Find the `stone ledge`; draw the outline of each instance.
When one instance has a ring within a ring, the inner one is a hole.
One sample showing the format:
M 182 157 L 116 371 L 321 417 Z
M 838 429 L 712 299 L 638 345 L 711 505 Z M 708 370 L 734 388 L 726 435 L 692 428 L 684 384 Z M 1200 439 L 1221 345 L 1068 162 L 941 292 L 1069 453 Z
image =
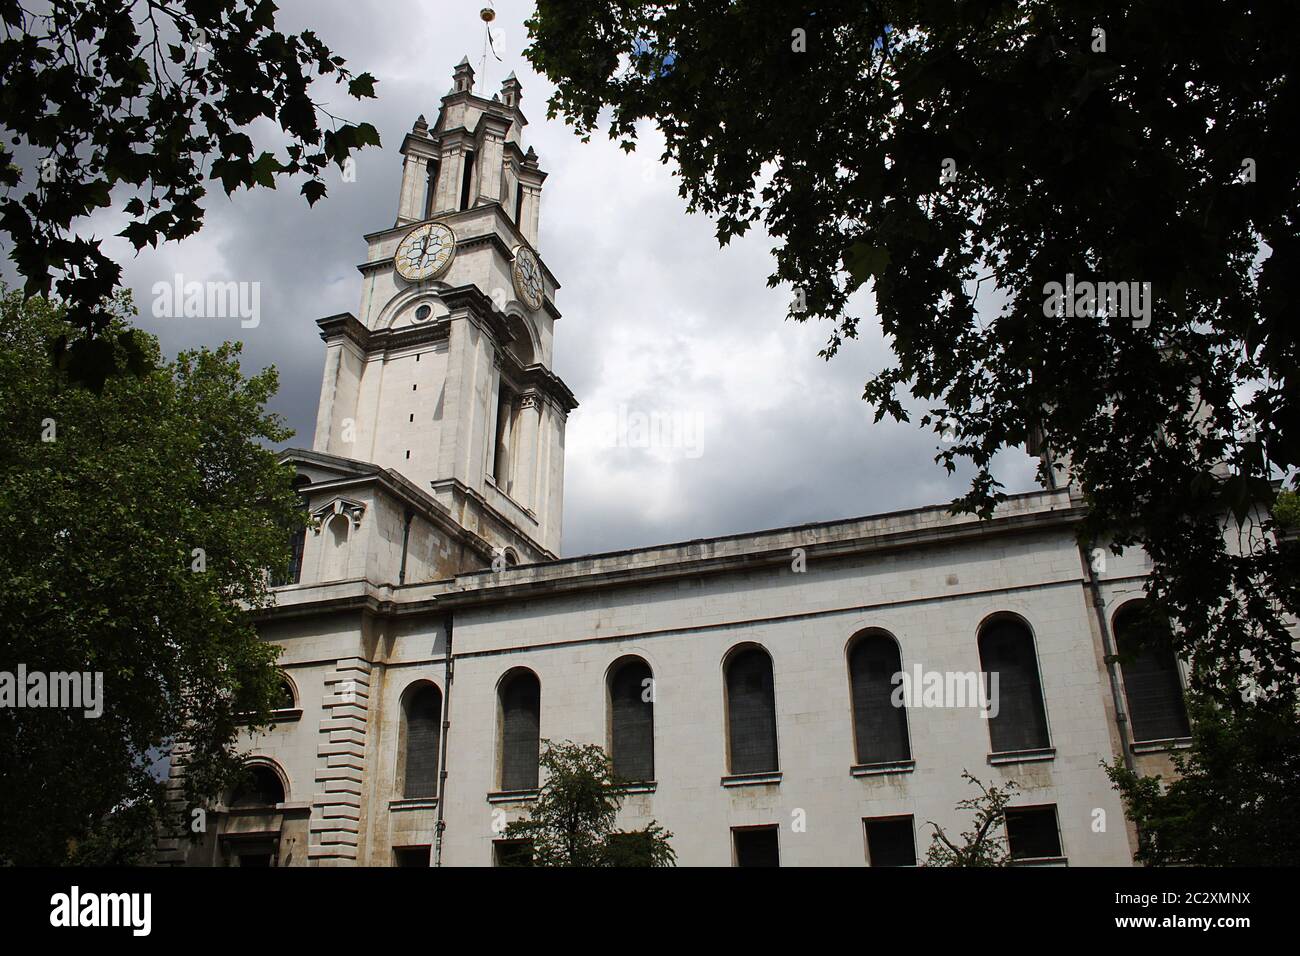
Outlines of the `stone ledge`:
M 648 781 L 644 781 L 630 782 L 615 789 L 622 794 L 635 794 L 654 793 L 657 789 L 657 781 L 652 780 Z
M 1192 747 L 1193 741 L 1191 737 L 1179 737 L 1145 741 L 1135 741 L 1130 744 L 1130 751 L 1135 754 L 1146 754 L 1188 749 Z
M 390 800 L 388 806 L 390 811 L 397 812 L 401 811 L 416 810 L 436 809 L 438 802 L 436 796 L 426 798 L 406 798 Z
M 539 789 L 534 789 L 491 792 L 487 794 L 487 802 L 493 804 L 535 802 L 539 796 Z
M 854 765 L 850 768 L 850 772 L 853 777 L 865 777 L 892 774 L 912 773 L 915 768 L 915 760 L 908 759 L 906 760 L 878 762 Z
M 721 785 L 728 788 L 754 786 L 773 785 L 780 785 L 783 774 L 779 771 L 738 774 L 728 775 L 721 777 Z
M 992 766 L 1051 761 L 1055 759 L 1056 751 L 1054 747 L 1019 751 L 997 752 L 988 754 L 987 761 Z

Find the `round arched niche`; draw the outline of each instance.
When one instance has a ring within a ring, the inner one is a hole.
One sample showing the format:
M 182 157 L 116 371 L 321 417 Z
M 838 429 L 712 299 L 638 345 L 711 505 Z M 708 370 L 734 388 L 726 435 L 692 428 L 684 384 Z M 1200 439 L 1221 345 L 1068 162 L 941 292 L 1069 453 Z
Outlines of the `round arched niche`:
M 522 316 L 511 311 L 505 315 L 506 324 L 512 336 L 505 348 L 523 368 L 536 364 L 539 360 L 538 356 L 539 348 L 530 322 Z

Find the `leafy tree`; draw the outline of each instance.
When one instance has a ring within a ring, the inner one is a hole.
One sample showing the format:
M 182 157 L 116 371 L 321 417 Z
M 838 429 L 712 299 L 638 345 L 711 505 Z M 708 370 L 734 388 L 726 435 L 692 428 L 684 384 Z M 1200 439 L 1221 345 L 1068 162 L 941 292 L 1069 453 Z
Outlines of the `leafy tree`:
M 963 799 L 956 804 L 958 811 L 971 811 L 974 815 L 969 829 L 962 832 L 959 843 L 952 841 L 938 824 L 926 821 L 935 830 L 926 857 L 926 865 L 942 867 L 1003 867 L 1009 864 L 1009 851 L 1005 834 L 1005 808 L 1018 791 L 1018 785 L 1012 780 L 1002 787 L 992 785 L 987 787 L 978 779 L 964 770 L 962 774 L 963 779 L 979 788 L 981 792 L 979 797 Z
M 99 393 L 76 386 L 47 360 L 49 343 L 72 331 L 60 307 L 13 293 L 0 297 L 0 402 L 6 410 L 0 453 L 0 671 L 14 675 L 21 663 L 30 672 L 103 673 L 102 716 L 88 718 L 81 709 L 0 707 L 0 860 L 21 864 L 136 860 L 164 806 L 149 764 L 177 737 L 194 747 L 186 773 L 187 799 L 195 806 L 223 791 L 240 763 L 234 745 L 242 724 L 266 725 L 278 690 L 277 649 L 259 640 L 249 614 L 270 602 L 267 569 L 283 569 L 290 560 L 286 528 L 302 527 L 291 476 L 267 446 L 291 435 L 264 407 L 278 385 L 274 368 L 246 378 L 240 370 L 238 344 L 183 353 L 173 362 L 162 363 L 154 337 L 134 332 L 144 364 L 138 375 L 113 376 Z M 133 309 L 125 293 L 108 306 L 116 316 L 104 329 L 116 349 Z
M 1138 841 L 1137 862 L 1154 866 L 1293 866 L 1300 857 L 1300 726 L 1292 715 L 1261 707 L 1248 707 L 1236 711 L 1194 714 L 1192 749 L 1174 753 L 1172 760 L 1177 776 L 1172 782 L 1136 774 L 1116 759 L 1106 770 L 1123 798 L 1128 816 L 1137 826 Z
M 504 837 L 531 841 L 531 865 L 549 867 L 663 867 L 675 864 L 675 852 L 669 843 L 673 835 L 654 822 L 637 831 L 618 831 L 613 828 L 624 797 L 623 784 L 614 775 L 611 761 L 603 749 L 595 745 L 545 741 L 539 763 L 546 776 L 536 803 L 530 809 L 530 818 L 511 822 L 504 831 Z
M 775 241 L 773 284 L 796 287 L 792 318 L 829 323 L 828 358 L 859 329 L 853 293 L 869 289 L 896 362 L 868 379 L 864 396 L 883 415 L 906 421 L 905 390 L 926 406 L 921 422 L 958 439 L 935 458 L 951 471 L 959 458 L 974 465 L 973 484 L 954 509 L 987 516 L 1005 494 L 990 470 L 995 452 L 1033 440 L 1053 452 L 1044 482 L 1077 481 L 1088 499 L 1080 543 L 1144 547 L 1153 560 L 1147 597 L 1177 624 L 1178 650 L 1192 662 L 1192 689 L 1230 711 L 1242 705 L 1237 691 L 1244 677 L 1263 673 L 1281 714 L 1295 709 L 1300 659 L 1287 623 L 1300 613 L 1300 543 L 1279 539 L 1269 514 L 1279 474 L 1296 484 L 1300 460 L 1300 327 L 1293 316 L 1300 297 L 1300 89 L 1291 77 L 1300 6 L 1253 0 L 1097 4 L 1088 0 L 883 0 L 862 4 L 752 0 L 679 4 L 540 0 L 530 28 L 529 59 L 557 85 L 549 106 L 588 137 L 601 122 L 626 149 L 635 148 L 639 123 L 654 122 L 666 138 L 664 161 L 676 160 L 688 208 L 713 216 L 721 244 L 760 222 Z M 1080 295 L 1058 303 L 1052 283 L 1136 283 L 1128 310 Z
M 1273 515 L 1279 529 L 1285 532 L 1293 532 L 1300 527 L 1300 495 L 1293 491 L 1283 490 L 1278 496 L 1274 506 Z
M 353 150 L 380 143 L 373 125 L 341 122 L 311 99 L 311 81 L 330 74 L 354 97 L 373 97 L 374 77 L 355 74 L 310 31 L 290 35 L 276 30 L 275 3 L 265 0 L 50 0 L 35 14 L 19 0 L 0 0 L 0 125 L 6 142 L 0 143 L 0 226 L 12 239 L 11 255 L 31 294 L 59 294 L 73 332 L 55 356 L 78 378 L 98 388 L 123 350 L 133 357 L 136 340 L 128 338 L 116 346 L 102 337 L 114 319 L 104 303 L 120 285 L 121 267 L 100 251 L 100 241 L 76 235 L 73 229 L 87 216 L 126 197 L 121 209 L 131 220 L 121 232 L 137 249 L 187 237 L 201 229 L 206 180 L 219 180 L 227 195 L 242 186 L 275 188 L 277 177 L 305 175 L 300 191 L 312 204 L 327 192 L 321 173 L 331 162 L 343 166 Z M 283 152 L 259 151 L 247 130 L 259 120 L 271 120 L 284 134 Z M 10 145 L 29 146 L 38 164 L 25 172 L 15 165 Z M 317 114 L 327 117 L 329 128 L 322 129 Z

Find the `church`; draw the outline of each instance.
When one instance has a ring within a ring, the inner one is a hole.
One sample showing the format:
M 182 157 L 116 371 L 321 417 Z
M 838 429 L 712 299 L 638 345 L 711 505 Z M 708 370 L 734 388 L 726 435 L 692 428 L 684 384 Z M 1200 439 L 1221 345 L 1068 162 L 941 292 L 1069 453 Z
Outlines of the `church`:
M 1180 662 L 1156 651 L 1116 656 L 1133 638 L 1148 564 L 1140 550 L 1086 553 L 1074 538 L 1085 504 L 1074 486 L 1011 496 L 989 520 L 951 515 L 947 505 L 569 558 L 561 550 L 566 418 L 579 401 L 551 368 L 563 325 L 538 217 L 547 173 L 525 139 L 520 83 L 511 74 L 490 98 L 475 92 L 473 68 L 463 60 L 432 124 L 421 115 L 401 144 L 402 173 L 394 223 L 367 235 L 358 309 L 319 319 L 325 361 L 312 448 L 283 452 L 314 524 L 295 542 L 294 567 L 257 623 L 262 638 L 281 647 L 282 698 L 269 731 L 243 740 L 254 781 L 209 810 L 202 831 L 161 841 L 161 864 L 213 866 L 488 866 L 527 862 L 530 847 L 502 835 L 537 800 L 541 742 L 567 740 L 604 746 L 626 787 L 620 827 L 665 826 L 681 866 L 911 866 L 923 864 L 936 824 L 955 838 L 971 819 L 955 805 L 978 794 L 963 772 L 987 784 L 1017 783 L 1005 830 L 1015 865 L 1131 865 L 1137 841 L 1101 763 L 1119 759 L 1143 773 L 1169 772 L 1171 752 L 1190 745 Z M 178 795 L 185 763 L 178 750 L 168 785 Z

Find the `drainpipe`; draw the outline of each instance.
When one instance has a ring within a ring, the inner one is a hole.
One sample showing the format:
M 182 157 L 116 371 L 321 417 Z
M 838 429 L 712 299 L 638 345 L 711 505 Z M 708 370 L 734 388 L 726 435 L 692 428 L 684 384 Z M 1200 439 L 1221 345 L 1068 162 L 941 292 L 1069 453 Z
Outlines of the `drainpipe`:
M 1131 771 L 1136 770 L 1130 747 L 1127 712 L 1124 703 L 1117 671 L 1118 665 L 1106 617 L 1104 601 L 1091 561 L 1089 543 L 1079 542 L 1078 548 L 1087 584 L 1101 636 L 1104 654 L 1125 766 Z
M 442 867 L 442 857 L 443 835 L 445 829 L 444 814 L 447 775 L 447 764 L 448 742 L 450 723 L 449 719 L 454 671 L 452 651 L 453 627 L 452 613 L 448 613 L 445 620 L 446 642 L 444 661 L 444 686 L 442 731 L 440 739 L 439 775 L 435 835 L 434 867 Z

